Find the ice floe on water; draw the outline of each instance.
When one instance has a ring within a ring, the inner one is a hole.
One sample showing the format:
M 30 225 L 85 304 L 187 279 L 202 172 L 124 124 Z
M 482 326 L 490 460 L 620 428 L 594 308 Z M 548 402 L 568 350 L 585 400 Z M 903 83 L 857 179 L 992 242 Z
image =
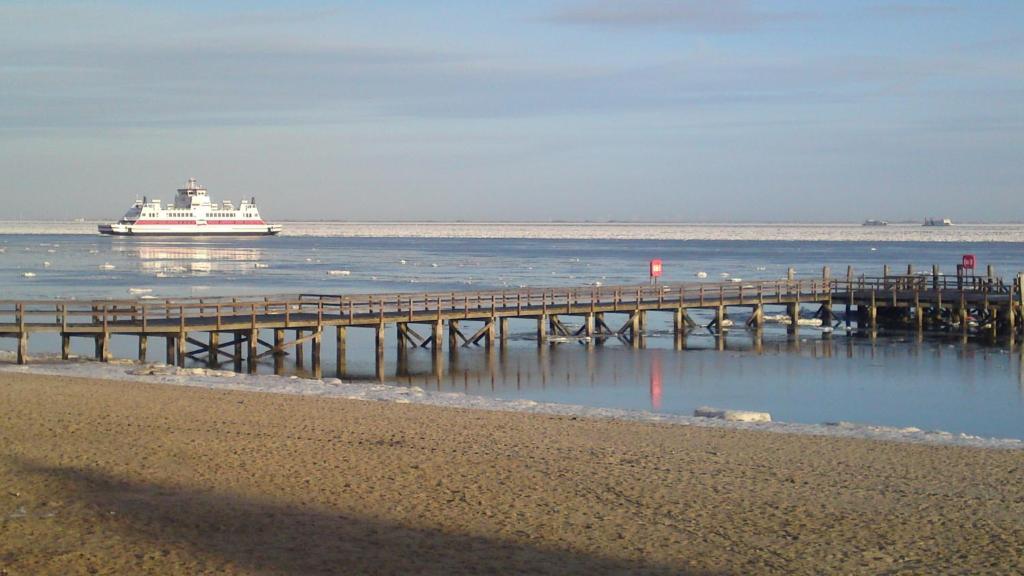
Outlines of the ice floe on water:
M 1024 449 L 1024 440 L 989 438 L 946 432 L 842 422 L 808 424 L 749 420 L 767 420 L 767 416 L 751 417 L 752 412 L 743 412 L 744 418 L 725 418 L 726 414 L 737 415 L 740 411 L 716 409 L 711 417 L 664 414 L 645 411 L 590 407 L 579 405 L 535 402 L 527 399 L 512 400 L 478 396 L 456 392 L 425 391 L 421 388 L 384 384 L 342 381 L 336 378 L 312 379 L 266 375 L 243 375 L 231 371 L 202 368 L 178 368 L 162 364 L 141 364 L 124 360 L 104 364 L 87 360 L 63 362 L 45 361 L 25 366 L 13 365 L 13 353 L 0 350 L 1 371 L 5 372 L 136 381 L 216 389 L 343 398 L 356 400 L 422 404 L 434 406 L 622 420 L 719 428 L 741 429 L 904 442 L 1007 449 Z
M 727 224 L 669 223 L 488 223 L 448 222 L 319 222 L 284 222 L 283 236 L 353 237 L 560 239 L 684 240 L 767 240 L 790 241 L 937 242 L 1024 242 L 1024 224 L 959 224 L 947 227 L 926 227 L 918 223 L 893 224 L 883 227 L 866 227 L 856 223 L 812 224 L 788 223 L 745 223 Z M 58 234 L 97 235 L 96 222 L 0 221 L 0 234 Z

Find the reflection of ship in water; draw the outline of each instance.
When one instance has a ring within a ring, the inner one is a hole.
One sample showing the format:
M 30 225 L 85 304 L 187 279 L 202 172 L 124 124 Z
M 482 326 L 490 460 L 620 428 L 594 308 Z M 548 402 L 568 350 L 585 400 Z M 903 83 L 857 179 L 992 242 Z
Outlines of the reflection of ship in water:
M 141 244 L 128 247 L 123 252 L 138 259 L 142 270 L 159 275 L 180 274 L 204 274 L 216 270 L 224 270 L 237 271 L 253 269 L 255 263 L 259 262 L 266 256 L 261 248 L 175 245 L 158 244 L 154 245 Z

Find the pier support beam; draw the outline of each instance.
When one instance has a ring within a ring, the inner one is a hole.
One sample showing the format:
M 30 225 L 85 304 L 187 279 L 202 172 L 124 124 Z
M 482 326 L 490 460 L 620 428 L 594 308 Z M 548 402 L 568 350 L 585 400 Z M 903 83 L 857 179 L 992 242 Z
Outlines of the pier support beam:
M 636 311 L 630 315 L 629 321 L 629 327 L 628 329 L 630 337 L 630 343 L 633 348 L 640 348 L 641 328 L 640 311 Z
M 589 313 L 584 316 L 583 334 L 588 337 L 593 338 L 595 334 L 595 316 L 593 313 Z
M 453 320 L 448 321 L 448 333 L 449 355 L 453 362 L 456 357 L 457 357 L 460 346 L 459 337 L 461 333 L 459 320 Z
M 234 332 L 233 361 L 233 367 L 236 372 L 241 372 L 242 368 L 242 352 L 243 348 L 242 343 L 244 339 L 243 332 L 239 331 Z
M 442 320 L 438 319 L 431 324 L 431 346 L 432 350 L 443 350 L 444 325 Z
M 175 337 L 173 336 L 166 336 L 165 357 L 165 363 L 169 365 L 175 365 L 176 356 Z
M 345 374 L 347 370 L 347 327 L 338 325 L 336 328 L 336 376 L 341 379 Z
M 547 315 L 542 315 L 537 317 L 537 322 L 536 335 L 538 344 L 543 344 L 546 339 L 547 335 L 547 325 L 549 320 Z
M 67 333 L 62 333 L 61 338 L 61 354 L 62 360 L 67 360 L 70 358 L 71 346 L 71 338 Z
M 147 358 L 148 344 L 148 337 L 144 334 L 140 334 L 138 342 L 138 362 L 145 363 Z
M 301 342 L 303 332 L 300 328 L 295 331 L 296 342 L 294 347 L 295 353 L 295 361 L 296 367 L 301 368 L 304 364 L 304 346 L 302 340 Z
M 375 356 L 375 377 L 377 381 L 382 382 L 385 378 L 385 357 L 383 348 L 377 348 Z
M 258 359 L 258 340 L 259 334 L 258 329 L 249 329 L 247 340 L 248 347 L 247 362 L 248 373 L 253 374 L 257 373 Z
M 215 331 L 211 331 L 208 335 L 207 363 L 209 367 L 215 368 L 219 366 L 219 333 Z
M 488 350 L 493 346 L 496 339 L 496 329 L 497 319 L 492 317 L 490 320 L 486 321 L 484 338 L 485 342 L 485 346 Z
M 499 318 L 499 331 L 500 345 L 505 346 L 510 335 L 509 324 L 509 318 L 505 317 Z
M 183 332 L 179 332 L 176 344 L 177 355 L 177 366 L 182 367 L 185 365 L 186 354 L 187 350 L 187 333 Z
M 315 332 L 311 342 L 311 360 L 313 377 L 318 379 L 322 377 L 321 357 L 322 333 L 322 328 Z
M 274 370 L 274 375 L 282 375 L 284 372 L 284 359 L 285 330 L 279 328 L 273 330 L 273 340 L 274 350 L 273 354 Z
M 17 358 L 17 364 L 22 365 L 26 364 L 28 361 L 28 351 L 29 335 L 27 331 L 22 330 L 18 335 Z
M 763 325 L 763 306 L 759 304 L 751 307 L 751 314 L 746 323 L 746 328 L 760 329 Z
M 795 333 L 799 331 L 800 310 L 801 308 L 798 302 L 786 304 L 787 315 L 790 317 L 790 323 L 788 327 L 788 332 Z
M 380 323 L 374 327 L 375 333 L 375 349 L 378 356 L 383 356 L 385 348 L 386 324 Z

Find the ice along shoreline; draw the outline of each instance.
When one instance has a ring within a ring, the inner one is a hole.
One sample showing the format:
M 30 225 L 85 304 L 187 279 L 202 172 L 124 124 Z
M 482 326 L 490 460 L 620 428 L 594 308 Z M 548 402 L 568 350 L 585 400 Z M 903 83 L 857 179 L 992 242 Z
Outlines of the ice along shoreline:
M 646 411 L 594 407 L 477 396 L 458 392 L 430 391 L 415 387 L 343 381 L 335 378 L 305 379 L 294 376 L 248 375 L 222 370 L 199 368 L 179 368 L 162 364 L 143 364 L 126 360 L 101 363 L 90 360 L 45 362 L 29 365 L 0 364 L 0 372 L 7 374 L 25 374 L 153 383 L 210 389 L 323 397 L 354 400 L 420 404 L 441 407 L 573 417 L 591 418 L 727 429 L 756 430 L 768 432 L 975 448 L 1024 450 L 1024 439 L 1004 438 L 990 438 L 948 432 L 841 422 L 837 423 L 811 424 L 783 422 L 738 422 L 682 415 L 662 414 Z M 7 361 L 6 354 L 0 353 L 0 360 Z

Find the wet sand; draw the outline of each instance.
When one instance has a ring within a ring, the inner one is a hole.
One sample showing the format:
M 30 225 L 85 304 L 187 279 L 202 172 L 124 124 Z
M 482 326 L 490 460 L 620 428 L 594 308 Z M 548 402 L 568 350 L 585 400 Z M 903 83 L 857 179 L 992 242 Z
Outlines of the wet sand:
M 199 389 L 175 386 L 0 373 L 0 574 L 68 574 L 589 573 L 743 574 L 758 573 L 1006 573 L 1024 570 L 1024 452 L 910 444 L 443 408 L 415 405 Z

